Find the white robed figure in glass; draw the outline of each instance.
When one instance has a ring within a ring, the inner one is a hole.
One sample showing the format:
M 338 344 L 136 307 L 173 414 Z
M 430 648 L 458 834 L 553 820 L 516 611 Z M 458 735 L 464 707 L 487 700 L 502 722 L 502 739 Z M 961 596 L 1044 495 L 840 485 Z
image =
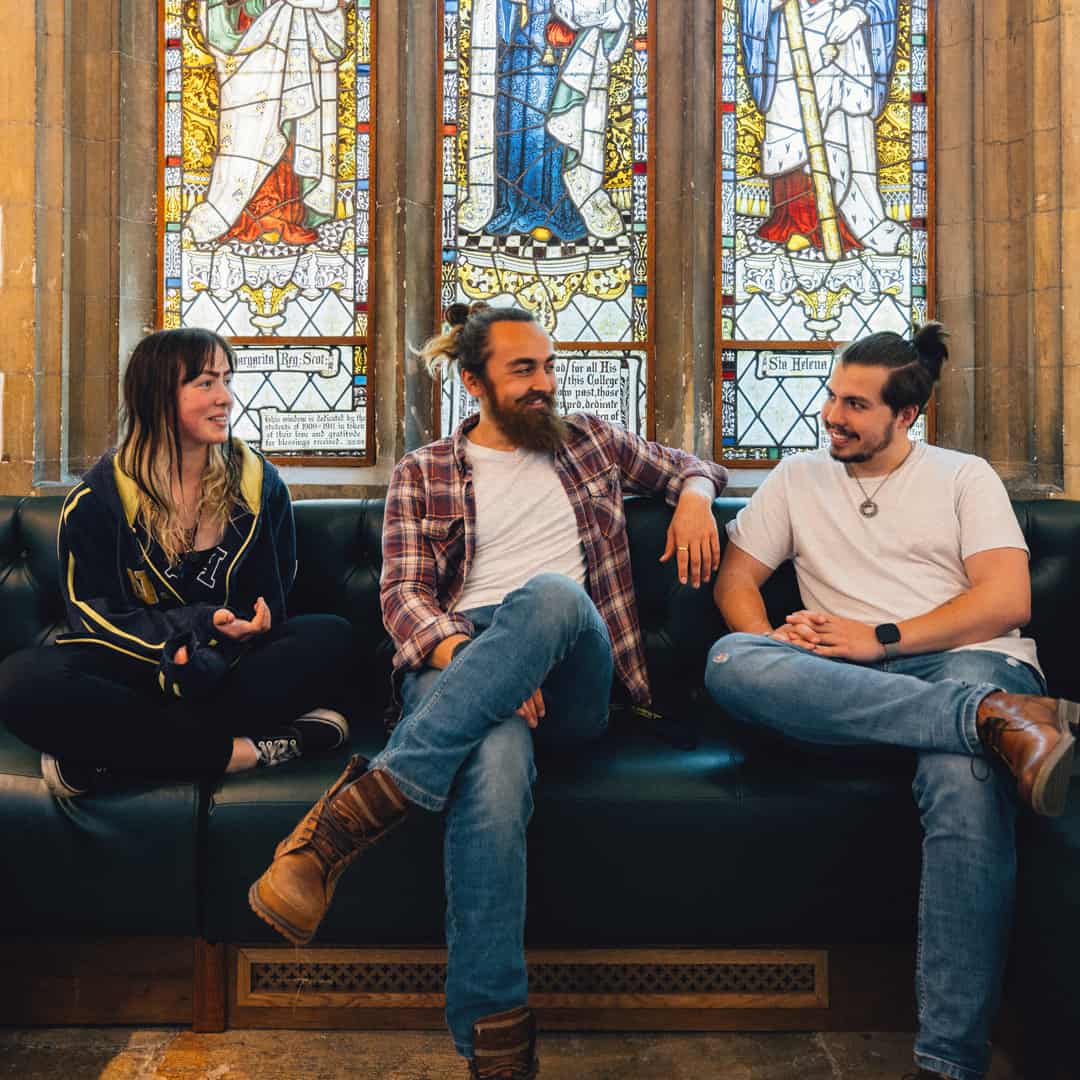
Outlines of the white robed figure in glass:
M 887 217 L 878 185 L 878 162 L 874 122 L 885 108 L 896 55 L 897 27 L 897 0 L 797 0 L 814 87 L 843 252 L 865 249 L 878 254 L 894 254 L 907 230 Z M 823 246 L 817 208 L 808 165 L 808 147 L 784 9 L 787 0 L 739 0 L 743 57 L 751 93 L 766 122 L 761 167 L 772 186 L 772 214 L 756 233 L 761 238 L 783 244 L 791 252 Z
M 282 242 L 293 245 L 311 244 L 317 237 L 316 226 L 334 217 L 337 173 L 337 93 L 338 63 L 347 53 L 345 0 L 198 0 L 198 18 L 203 38 L 216 62 L 219 90 L 218 144 L 206 198 L 191 209 L 184 223 L 198 244 L 219 240 Z

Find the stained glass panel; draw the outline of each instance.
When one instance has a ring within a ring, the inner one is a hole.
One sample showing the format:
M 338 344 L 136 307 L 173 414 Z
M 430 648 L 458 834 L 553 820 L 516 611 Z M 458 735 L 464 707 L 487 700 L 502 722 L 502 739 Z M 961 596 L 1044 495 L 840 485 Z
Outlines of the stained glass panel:
M 722 435 L 725 457 L 737 462 L 772 462 L 789 453 L 826 447 L 830 443 L 820 421 L 820 410 L 836 354 L 830 350 L 725 349 L 722 353 L 721 369 Z M 911 430 L 912 439 L 926 439 L 926 417 L 922 414 Z
M 831 363 L 831 347 L 884 329 L 904 333 L 928 317 L 930 272 L 929 201 L 930 145 L 928 117 L 930 53 L 928 0 L 788 0 L 778 7 L 761 0 L 719 0 L 718 137 L 719 141 L 717 316 L 721 387 L 717 441 L 724 459 L 766 461 L 816 445 L 821 391 Z
M 516 305 L 531 311 L 556 342 L 565 363 L 571 352 L 596 346 L 631 347 L 642 368 L 633 377 L 646 385 L 651 367 L 651 206 L 649 110 L 651 33 L 648 0 L 443 0 L 443 71 L 439 147 L 441 222 L 438 294 L 443 310 L 452 303 L 482 300 L 497 306 Z M 441 396 L 442 427 L 460 414 L 461 388 L 446 386 Z M 606 397 L 577 394 L 578 407 L 599 413 L 608 408 Z M 624 411 L 644 432 L 649 420 L 643 407 Z
M 330 456 L 368 459 L 369 210 L 372 134 L 372 0 L 314 4 L 297 0 L 162 0 L 163 60 L 161 318 L 163 327 L 200 326 L 227 336 L 237 348 L 235 431 L 255 446 L 281 457 Z

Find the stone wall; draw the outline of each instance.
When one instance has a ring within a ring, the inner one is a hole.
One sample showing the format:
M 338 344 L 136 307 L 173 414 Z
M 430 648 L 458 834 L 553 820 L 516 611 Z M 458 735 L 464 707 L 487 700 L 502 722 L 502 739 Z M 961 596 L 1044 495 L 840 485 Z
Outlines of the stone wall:
M 1079 238 L 1076 213 L 1080 192 L 1068 178 L 1078 175 L 1076 96 L 1080 82 L 1074 63 L 1063 63 L 1077 41 L 1080 7 L 1074 0 L 951 0 L 937 4 L 937 314 L 955 332 L 955 347 L 939 393 L 938 441 L 987 456 L 1015 493 L 1080 495 L 1080 375 L 1077 371 L 1080 319 L 1076 306 L 1078 277 L 1067 246 Z
M 35 82 L 38 68 L 57 62 L 56 49 L 64 44 L 47 25 L 40 25 L 32 4 L 16 5 L 5 20 L 6 61 L 0 67 L 0 302 L 3 306 L 7 347 L 0 352 L 0 371 L 3 375 L 3 430 L 0 436 L 0 491 L 29 491 L 34 453 L 34 381 L 36 348 L 36 301 L 35 228 L 55 228 L 56 222 L 35 213 L 35 154 L 38 149 Z M 49 150 L 47 137 L 62 126 L 62 112 L 46 116 L 42 129 L 43 153 Z

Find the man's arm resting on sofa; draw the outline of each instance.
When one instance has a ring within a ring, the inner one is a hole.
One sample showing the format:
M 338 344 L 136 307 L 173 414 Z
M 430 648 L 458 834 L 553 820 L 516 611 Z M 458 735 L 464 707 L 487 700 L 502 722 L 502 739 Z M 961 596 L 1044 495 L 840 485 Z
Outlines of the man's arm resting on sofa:
M 665 562 L 675 555 L 679 580 L 683 585 L 689 582 L 695 589 L 712 577 L 720 563 L 720 547 L 717 527 L 712 512 L 712 504 L 718 492 L 712 478 L 704 476 L 690 476 L 683 484 L 667 534 L 665 548 L 658 561 Z

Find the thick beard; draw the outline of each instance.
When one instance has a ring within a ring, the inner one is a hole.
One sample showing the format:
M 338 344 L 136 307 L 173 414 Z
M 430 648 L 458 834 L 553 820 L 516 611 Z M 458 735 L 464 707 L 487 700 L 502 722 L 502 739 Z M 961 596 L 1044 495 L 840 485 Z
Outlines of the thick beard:
M 488 387 L 488 402 L 492 420 L 506 438 L 516 446 L 531 451 L 553 453 L 563 446 L 568 436 L 568 430 L 564 421 L 554 410 L 552 398 L 547 398 L 549 409 L 539 410 L 517 402 L 505 408 L 499 404 L 491 387 Z

